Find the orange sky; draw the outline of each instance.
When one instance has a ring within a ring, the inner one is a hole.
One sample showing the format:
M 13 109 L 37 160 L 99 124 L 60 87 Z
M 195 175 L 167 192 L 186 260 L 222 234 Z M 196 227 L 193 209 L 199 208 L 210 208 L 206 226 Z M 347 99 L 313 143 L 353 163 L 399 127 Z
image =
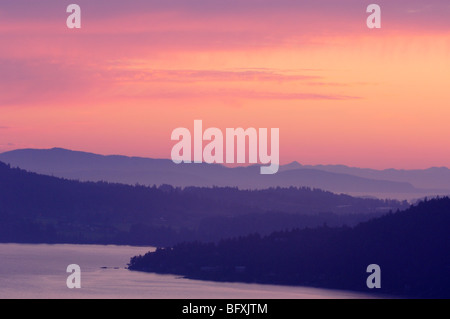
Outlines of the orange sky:
M 189 7 L 180 1 L 130 1 L 127 7 L 119 1 L 78 1 L 82 9 L 82 30 L 68 30 L 66 24 L 65 1 L 43 1 L 41 7 L 30 7 L 31 1 L 20 0 L 0 5 L 0 151 L 22 148 L 42 148 L 59 147 L 105 154 L 169 158 L 174 142 L 170 140 L 171 131 L 179 126 L 193 129 L 193 120 L 202 119 L 204 127 L 280 128 L 280 160 L 282 164 L 296 160 L 304 164 L 343 164 L 352 166 L 378 168 L 425 168 L 433 166 L 450 166 L 450 31 L 448 1 L 398 1 L 395 5 L 388 1 L 378 1 L 382 8 L 382 29 L 372 31 L 366 27 L 365 4 L 351 0 L 336 6 L 336 2 L 322 0 L 313 5 L 309 1 L 265 0 L 249 0 L 245 5 L 236 1 L 194 0 Z

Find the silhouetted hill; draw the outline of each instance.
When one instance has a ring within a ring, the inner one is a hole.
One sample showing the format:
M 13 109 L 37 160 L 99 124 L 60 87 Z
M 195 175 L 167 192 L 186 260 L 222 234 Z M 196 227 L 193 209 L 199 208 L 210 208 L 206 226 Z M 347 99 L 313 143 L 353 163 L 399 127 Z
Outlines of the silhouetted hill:
M 324 227 L 309 229 L 275 232 L 268 236 L 262 237 L 258 234 L 223 240 L 216 244 L 194 242 L 178 244 L 173 247 L 131 258 L 128 269 L 162 273 L 171 273 L 199 279 L 225 281 L 238 281 L 276 284 L 299 285 L 366 291 L 404 296 L 428 298 L 450 298 L 450 198 L 444 198 L 423 202 L 404 211 L 389 214 L 358 225 L 353 228 L 345 227 L 336 228 Z M 381 267 L 381 289 L 368 290 L 366 280 L 369 275 L 366 271 L 367 265 L 376 264 Z
M 281 167 L 279 173 L 272 175 L 261 175 L 258 166 L 241 167 L 231 168 L 215 164 L 175 164 L 170 160 L 120 156 L 106 156 L 89 153 L 73 151 L 57 148 L 46 150 L 26 149 L 12 151 L 0 154 L 0 160 L 13 166 L 43 174 L 84 181 L 103 181 L 133 185 L 137 183 L 144 185 L 161 185 L 166 184 L 183 187 L 189 186 L 210 187 L 214 186 L 225 187 L 238 187 L 242 189 L 262 189 L 272 187 L 312 187 L 339 193 L 376 196 L 385 198 L 410 198 L 450 193 L 450 191 L 438 189 L 445 185 L 450 190 L 450 171 L 437 174 L 432 171 L 415 172 L 402 171 L 402 174 L 394 172 L 357 169 L 338 166 L 303 166 L 297 163 L 292 163 Z M 420 180 L 427 181 L 427 190 L 423 188 L 424 183 L 418 184 Z M 432 183 L 433 178 L 437 183 Z M 445 179 L 446 183 L 441 182 Z
M 326 223 L 330 225 L 354 224 L 385 212 L 408 206 L 406 202 L 356 198 L 308 188 L 278 188 L 262 190 L 239 190 L 235 188 L 208 188 L 188 187 L 183 189 L 165 185 L 156 187 L 100 182 L 82 182 L 32 173 L 0 163 L 0 242 L 61 242 L 84 243 L 111 243 L 145 245 L 169 245 L 184 240 L 217 240 L 223 237 L 247 234 L 254 231 L 263 233 L 295 227 L 317 226 Z

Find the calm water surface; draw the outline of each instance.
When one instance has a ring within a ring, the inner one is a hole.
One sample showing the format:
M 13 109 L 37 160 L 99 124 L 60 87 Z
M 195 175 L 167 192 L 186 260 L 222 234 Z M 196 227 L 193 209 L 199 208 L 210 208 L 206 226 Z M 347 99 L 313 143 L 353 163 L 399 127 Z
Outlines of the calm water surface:
M 155 248 L 147 247 L 84 245 L 59 245 L 11 244 L 0 244 L 0 298 L 39 298 L 91 298 L 106 299 L 115 298 L 176 299 L 275 299 L 372 298 L 374 295 L 342 291 L 299 287 L 291 287 L 268 285 L 232 283 L 219 283 L 186 279 L 171 275 L 161 275 L 149 273 L 133 272 L 125 269 L 130 257 L 147 252 Z M 66 279 L 70 274 L 65 272 L 68 264 L 78 264 L 81 268 L 81 289 L 69 289 L 66 285 Z

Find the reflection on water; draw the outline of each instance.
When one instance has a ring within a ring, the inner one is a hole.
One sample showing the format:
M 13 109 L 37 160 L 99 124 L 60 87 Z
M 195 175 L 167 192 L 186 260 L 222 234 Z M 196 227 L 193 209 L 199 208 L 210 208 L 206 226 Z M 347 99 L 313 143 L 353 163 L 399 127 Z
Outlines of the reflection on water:
M 233 283 L 219 283 L 186 279 L 171 275 L 162 275 L 128 271 L 124 268 L 132 256 L 145 253 L 155 248 L 145 247 L 86 245 L 64 245 L 0 244 L 0 298 L 98 298 L 102 299 L 113 298 L 180 299 L 293 299 L 316 298 L 370 298 L 374 296 L 367 294 L 313 288 Z M 65 272 L 68 264 L 78 264 L 81 268 L 81 289 L 68 289 L 66 283 L 66 279 L 70 274 Z

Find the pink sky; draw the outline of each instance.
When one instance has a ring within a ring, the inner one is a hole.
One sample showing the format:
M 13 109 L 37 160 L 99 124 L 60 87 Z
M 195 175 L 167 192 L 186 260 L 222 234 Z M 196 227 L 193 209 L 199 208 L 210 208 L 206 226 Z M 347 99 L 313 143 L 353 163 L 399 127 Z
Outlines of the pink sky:
M 318 1 L 262 0 L 230 1 L 204 0 L 176 1 L 45 1 L 18 0 L 0 4 L 0 152 L 13 149 L 61 147 L 104 154 L 170 158 L 172 130 L 178 127 L 193 128 L 193 120 L 202 119 L 204 127 L 280 128 L 280 159 L 282 164 L 296 160 L 304 164 L 344 164 L 352 166 L 378 168 L 425 168 L 433 166 L 450 166 L 450 89 L 450 5 L 449 1 L 377 1 L 382 9 L 382 29 L 372 31 L 366 27 L 366 3 L 354 0 L 346 1 L 323 0 Z M 82 30 L 69 30 L 66 26 L 66 6 L 74 2 L 82 8 Z

